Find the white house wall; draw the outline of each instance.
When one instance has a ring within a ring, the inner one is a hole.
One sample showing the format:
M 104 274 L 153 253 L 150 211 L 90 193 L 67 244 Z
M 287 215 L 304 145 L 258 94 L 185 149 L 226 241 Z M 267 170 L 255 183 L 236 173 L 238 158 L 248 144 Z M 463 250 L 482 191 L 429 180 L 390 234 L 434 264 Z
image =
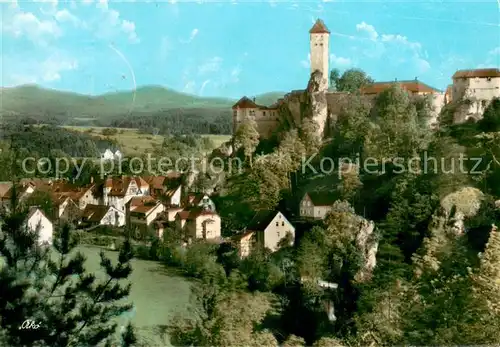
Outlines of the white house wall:
M 38 242 L 40 243 L 47 242 L 52 245 L 53 231 L 53 226 L 50 220 L 38 209 L 29 219 L 27 222 L 27 226 L 30 231 L 34 231 L 38 230 L 39 236 Z
M 289 231 L 295 238 L 295 229 L 282 213 L 278 212 L 271 222 L 264 231 L 264 246 L 274 252 L 278 249 L 278 244 L 286 235 Z

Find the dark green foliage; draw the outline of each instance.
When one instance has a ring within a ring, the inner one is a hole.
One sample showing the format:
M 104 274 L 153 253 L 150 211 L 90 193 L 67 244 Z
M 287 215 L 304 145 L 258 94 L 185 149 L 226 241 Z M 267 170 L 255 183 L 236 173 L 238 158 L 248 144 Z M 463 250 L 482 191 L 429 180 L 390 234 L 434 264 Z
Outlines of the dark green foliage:
M 71 236 L 71 229 L 66 225 L 57 231 L 54 238 L 54 249 L 37 246 L 37 233 L 28 233 L 23 224 L 27 212 L 21 212 L 11 215 L 3 215 L 0 221 L 1 227 L 0 250 L 3 264 L 0 270 L 0 285 L 2 292 L 0 299 L 0 336 L 2 345 L 19 346 L 70 346 L 95 345 L 115 339 L 117 326 L 112 319 L 131 309 L 132 305 L 118 302 L 129 296 L 130 284 L 125 286 L 119 282 L 126 279 L 132 271 L 130 264 L 132 253 L 130 242 L 125 242 L 120 252 L 117 265 L 113 265 L 101 252 L 101 265 L 106 275 L 105 280 L 98 280 L 93 274 L 87 273 L 84 266 L 85 258 L 81 253 L 73 251 L 77 243 Z M 131 346 L 135 340 L 132 330 L 128 327 L 122 346 Z M 38 329 L 19 329 L 23 322 L 29 319 L 41 324 Z
M 479 122 L 479 127 L 482 131 L 489 132 L 500 131 L 500 98 L 494 98 L 488 106 L 485 111 L 482 118 Z

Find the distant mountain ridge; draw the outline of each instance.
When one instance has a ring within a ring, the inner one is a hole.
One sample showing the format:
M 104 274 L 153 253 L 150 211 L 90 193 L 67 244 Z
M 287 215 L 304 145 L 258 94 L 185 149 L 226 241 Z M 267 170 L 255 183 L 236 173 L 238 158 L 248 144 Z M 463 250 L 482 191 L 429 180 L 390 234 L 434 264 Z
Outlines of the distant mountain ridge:
M 5 88 L 0 89 L 1 107 L 0 112 L 5 117 L 13 116 L 42 117 L 52 116 L 61 118 L 74 119 L 117 117 L 131 112 L 152 113 L 172 109 L 192 109 L 219 110 L 229 110 L 237 100 L 229 98 L 217 97 L 203 97 L 183 93 L 167 88 L 159 86 L 142 86 L 135 91 L 122 91 L 94 96 L 43 88 L 36 85 L 24 85 L 19 87 Z M 256 102 L 265 105 L 271 104 L 286 93 L 272 92 L 255 96 Z

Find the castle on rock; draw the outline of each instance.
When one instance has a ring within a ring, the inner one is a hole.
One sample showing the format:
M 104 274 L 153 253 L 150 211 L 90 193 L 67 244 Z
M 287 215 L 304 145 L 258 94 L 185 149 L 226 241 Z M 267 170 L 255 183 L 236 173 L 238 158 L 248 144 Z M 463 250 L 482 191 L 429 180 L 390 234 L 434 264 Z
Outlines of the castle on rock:
M 252 99 L 244 96 L 232 107 L 233 115 L 233 135 L 245 119 L 254 119 L 261 138 L 269 138 L 285 123 L 289 126 L 296 127 L 300 126 L 306 104 L 311 117 L 316 122 L 321 136 L 327 136 L 328 124 L 337 118 L 342 108 L 349 100 L 350 93 L 333 91 L 329 89 L 329 56 L 330 32 L 322 20 L 318 19 L 309 31 L 310 37 L 310 66 L 311 76 L 307 88 L 303 90 L 295 90 L 290 92 L 270 106 L 259 105 Z M 453 77 L 453 85 L 449 86 L 446 92 L 434 88 L 416 79 L 399 81 L 377 82 L 361 88 L 360 93 L 366 101 L 373 102 L 378 94 L 397 83 L 412 96 L 428 96 L 433 108 L 429 126 L 435 126 L 440 112 L 446 103 L 470 96 L 474 96 L 470 100 L 468 109 L 458 122 L 465 121 L 470 118 L 478 119 L 493 97 L 500 97 L 500 69 L 480 69 L 478 70 L 465 70 L 457 71 Z

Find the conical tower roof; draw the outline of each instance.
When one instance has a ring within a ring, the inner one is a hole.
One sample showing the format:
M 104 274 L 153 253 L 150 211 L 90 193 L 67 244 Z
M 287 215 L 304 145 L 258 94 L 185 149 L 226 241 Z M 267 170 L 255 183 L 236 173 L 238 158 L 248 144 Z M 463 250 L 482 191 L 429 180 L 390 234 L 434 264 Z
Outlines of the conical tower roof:
M 321 19 L 317 19 L 317 20 L 309 32 L 311 34 L 319 34 L 326 33 L 330 34 L 330 32 Z

